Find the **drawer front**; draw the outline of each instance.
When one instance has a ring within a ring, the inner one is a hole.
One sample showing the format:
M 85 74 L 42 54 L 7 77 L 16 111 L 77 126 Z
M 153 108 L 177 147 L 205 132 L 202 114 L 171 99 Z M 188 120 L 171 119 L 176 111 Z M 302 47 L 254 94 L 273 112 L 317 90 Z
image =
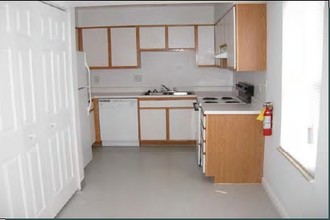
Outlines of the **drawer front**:
M 140 108 L 157 107 L 166 107 L 164 108 L 171 107 L 189 107 L 193 108 L 193 103 L 196 101 L 192 99 L 188 100 L 170 100 L 172 101 L 161 100 L 157 101 L 157 100 L 150 101 L 146 101 L 144 100 L 139 102 L 139 104 Z

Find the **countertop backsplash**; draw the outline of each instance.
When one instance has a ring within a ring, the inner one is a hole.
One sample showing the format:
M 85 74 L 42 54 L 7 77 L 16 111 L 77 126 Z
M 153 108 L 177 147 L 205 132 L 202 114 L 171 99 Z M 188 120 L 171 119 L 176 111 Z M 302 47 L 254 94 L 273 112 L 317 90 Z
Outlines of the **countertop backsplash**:
M 196 62 L 196 54 L 192 51 L 183 51 L 179 52 L 145 52 L 141 54 L 141 68 L 137 69 L 116 69 L 92 70 L 92 85 L 93 89 L 98 91 L 121 90 L 130 89 L 144 91 L 155 87 L 160 89 L 160 85 L 163 84 L 168 87 L 172 88 L 174 87 L 178 89 L 183 88 L 192 88 L 206 90 L 203 88 L 208 88 L 212 90 L 224 87 L 226 91 L 233 86 L 233 72 L 226 69 L 220 69 L 216 67 L 197 67 Z

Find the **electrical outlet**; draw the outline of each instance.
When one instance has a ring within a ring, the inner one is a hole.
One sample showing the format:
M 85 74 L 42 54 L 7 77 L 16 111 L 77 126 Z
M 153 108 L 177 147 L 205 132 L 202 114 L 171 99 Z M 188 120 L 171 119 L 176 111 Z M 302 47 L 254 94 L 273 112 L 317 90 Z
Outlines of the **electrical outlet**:
M 94 76 L 94 82 L 95 84 L 99 84 L 100 80 L 100 77 L 98 76 Z
M 134 75 L 133 81 L 136 82 L 142 82 L 142 75 Z

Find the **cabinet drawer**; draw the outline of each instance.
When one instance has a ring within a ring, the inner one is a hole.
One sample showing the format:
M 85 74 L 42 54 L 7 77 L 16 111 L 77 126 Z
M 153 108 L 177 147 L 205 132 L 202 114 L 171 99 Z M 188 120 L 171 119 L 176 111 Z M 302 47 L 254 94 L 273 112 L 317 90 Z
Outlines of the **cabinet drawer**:
M 141 107 L 139 108 L 157 107 L 162 107 L 166 108 L 171 107 L 189 107 L 193 108 L 193 102 L 196 100 L 192 99 L 190 100 L 173 100 L 169 101 L 165 100 L 161 100 L 145 101 L 140 101 L 139 106 Z

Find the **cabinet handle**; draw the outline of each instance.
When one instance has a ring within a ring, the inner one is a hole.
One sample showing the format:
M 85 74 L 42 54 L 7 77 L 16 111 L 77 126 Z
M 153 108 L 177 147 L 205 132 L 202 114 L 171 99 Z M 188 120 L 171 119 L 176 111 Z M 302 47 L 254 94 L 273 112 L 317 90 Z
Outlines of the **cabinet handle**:
M 36 138 L 36 135 L 34 134 L 29 134 L 28 137 L 31 141 L 32 140 Z
M 56 123 L 50 123 L 50 127 L 53 128 L 56 126 Z

